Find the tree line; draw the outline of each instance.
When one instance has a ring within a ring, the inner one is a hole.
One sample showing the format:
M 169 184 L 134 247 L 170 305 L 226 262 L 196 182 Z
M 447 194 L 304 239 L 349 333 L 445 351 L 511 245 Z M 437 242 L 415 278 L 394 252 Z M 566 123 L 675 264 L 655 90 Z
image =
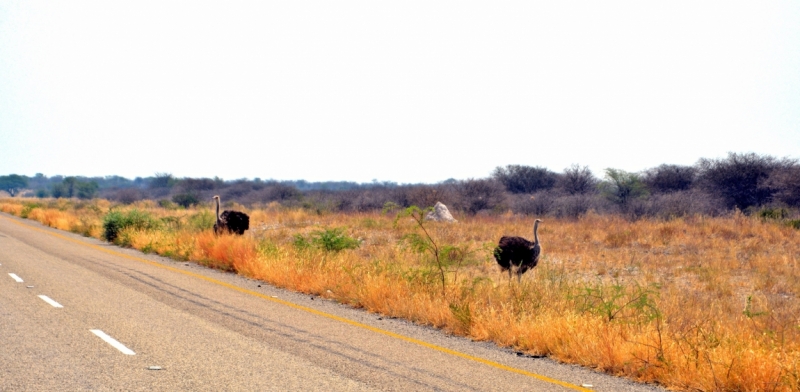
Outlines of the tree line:
M 452 210 L 471 215 L 510 211 L 539 216 L 578 217 L 590 211 L 622 214 L 635 218 L 647 216 L 672 217 L 695 214 L 718 215 L 735 210 L 750 212 L 765 208 L 776 208 L 788 211 L 800 209 L 800 165 L 797 160 L 750 153 L 729 153 L 726 158 L 702 159 L 690 166 L 665 164 L 639 172 L 632 172 L 611 168 L 606 169 L 602 178 L 597 178 L 587 166 L 573 165 L 558 173 L 539 166 L 511 165 L 496 168 L 487 178 L 459 180 L 450 179 L 436 184 L 401 184 L 375 181 L 371 183 L 252 180 L 244 179 L 225 181 L 219 178 L 177 178 L 167 173 L 131 180 L 117 176 L 89 178 L 36 175 L 29 177 L 14 174 L 0 177 L 0 189 L 15 197 L 24 190 L 23 197 L 75 197 L 85 199 L 100 197 L 124 203 L 131 203 L 144 199 L 160 200 L 163 206 L 189 206 L 210 201 L 211 195 L 220 194 L 224 202 L 251 205 L 275 202 L 285 206 L 309 208 L 318 211 L 378 211 L 390 202 L 397 206 L 430 206 L 441 200 Z

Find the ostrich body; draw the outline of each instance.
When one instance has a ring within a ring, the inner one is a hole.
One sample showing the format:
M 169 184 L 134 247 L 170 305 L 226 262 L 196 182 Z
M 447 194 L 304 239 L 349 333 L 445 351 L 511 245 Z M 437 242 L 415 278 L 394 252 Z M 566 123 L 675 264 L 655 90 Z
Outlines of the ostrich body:
M 534 225 L 534 240 L 533 242 L 521 237 L 503 236 L 500 240 L 498 245 L 495 249 L 494 255 L 502 271 L 508 271 L 509 275 L 509 279 L 511 279 L 512 269 L 516 266 L 516 273 L 519 283 L 522 274 L 529 270 L 534 268 L 538 263 L 541 252 L 541 246 L 538 235 L 538 226 L 541 220 L 536 219 Z
M 213 198 L 216 202 L 216 221 L 214 225 L 214 232 L 218 235 L 226 232 L 241 235 L 247 230 L 249 229 L 249 216 L 246 214 L 239 211 L 227 210 L 223 211 L 220 215 L 220 196 L 214 196 Z

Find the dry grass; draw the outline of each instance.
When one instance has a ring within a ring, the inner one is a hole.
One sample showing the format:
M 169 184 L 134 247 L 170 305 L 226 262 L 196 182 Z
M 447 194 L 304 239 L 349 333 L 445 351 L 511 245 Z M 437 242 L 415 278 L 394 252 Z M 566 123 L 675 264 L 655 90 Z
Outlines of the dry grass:
M 544 255 L 539 267 L 525 276 L 520 286 L 500 273 L 492 257 L 493 246 L 502 234 L 530 236 L 532 219 L 513 215 L 461 218 L 457 225 L 426 223 L 438 245 L 452 245 L 463 251 L 460 265 L 449 268 L 445 293 L 436 277 L 437 269 L 425 255 L 415 252 L 404 238 L 420 229 L 408 218 L 393 225 L 394 215 L 368 214 L 333 214 L 320 216 L 304 210 L 284 210 L 274 204 L 249 211 L 252 229 L 245 237 L 221 236 L 179 225 L 148 231 L 131 231 L 124 234 L 132 247 L 247 275 L 278 286 L 330 298 L 391 317 L 400 317 L 455 333 L 536 354 L 682 390 L 760 391 L 800 389 L 800 271 L 800 230 L 740 215 L 723 218 L 694 217 L 667 221 L 649 220 L 630 222 L 617 217 L 589 215 L 577 221 L 546 219 L 540 228 Z M 99 237 L 103 214 L 111 206 L 106 201 L 89 204 L 54 202 L 31 209 L 15 199 L 0 201 L 0 211 L 35 219 L 47 225 Z M 295 247 L 295 237 L 325 228 L 341 228 L 362 243 L 358 249 L 333 252 Z M 146 202 L 134 206 L 159 218 L 185 219 L 200 210 L 166 211 Z

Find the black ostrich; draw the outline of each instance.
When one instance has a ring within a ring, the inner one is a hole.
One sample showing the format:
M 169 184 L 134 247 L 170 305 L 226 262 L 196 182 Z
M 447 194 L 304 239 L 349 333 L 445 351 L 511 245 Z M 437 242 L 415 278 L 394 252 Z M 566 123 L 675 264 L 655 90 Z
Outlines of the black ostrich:
M 214 225 L 214 232 L 218 235 L 226 232 L 241 235 L 247 230 L 249 229 L 249 216 L 242 212 L 230 210 L 225 210 L 220 215 L 220 197 L 215 195 L 213 198 L 216 202 L 216 221 Z
M 516 272 L 519 283 L 522 274 L 529 270 L 534 268 L 538 263 L 541 252 L 541 247 L 538 235 L 538 226 L 541 220 L 536 219 L 534 225 L 534 243 L 520 237 L 503 236 L 494 252 L 495 258 L 503 271 L 508 271 L 511 280 L 512 267 L 517 267 Z

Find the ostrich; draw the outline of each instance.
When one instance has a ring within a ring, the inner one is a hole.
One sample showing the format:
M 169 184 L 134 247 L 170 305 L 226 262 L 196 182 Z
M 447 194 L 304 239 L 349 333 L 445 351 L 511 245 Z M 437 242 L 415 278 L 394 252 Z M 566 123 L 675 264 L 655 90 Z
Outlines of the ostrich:
M 220 197 L 215 195 L 212 199 L 216 200 L 216 221 L 214 225 L 214 232 L 218 235 L 225 232 L 239 234 L 237 235 L 242 235 L 244 231 L 249 229 L 249 216 L 246 214 L 239 211 L 225 210 L 220 215 Z
M 541 252 L 541 247 L 538 235 L 538 226 L 541 220 L 536 219 L 534 225 L 534 242 L 531 242 L 521 237 L 515 237 L 503 236 L 500 240 L 497 248 L 495 248 L 494 255 L 503 272 L 508 270 L 509 276 L 511 280 L 512 268 L 516 266 L 516 273 L 519 283 L 524 272 L 537 266 Z

